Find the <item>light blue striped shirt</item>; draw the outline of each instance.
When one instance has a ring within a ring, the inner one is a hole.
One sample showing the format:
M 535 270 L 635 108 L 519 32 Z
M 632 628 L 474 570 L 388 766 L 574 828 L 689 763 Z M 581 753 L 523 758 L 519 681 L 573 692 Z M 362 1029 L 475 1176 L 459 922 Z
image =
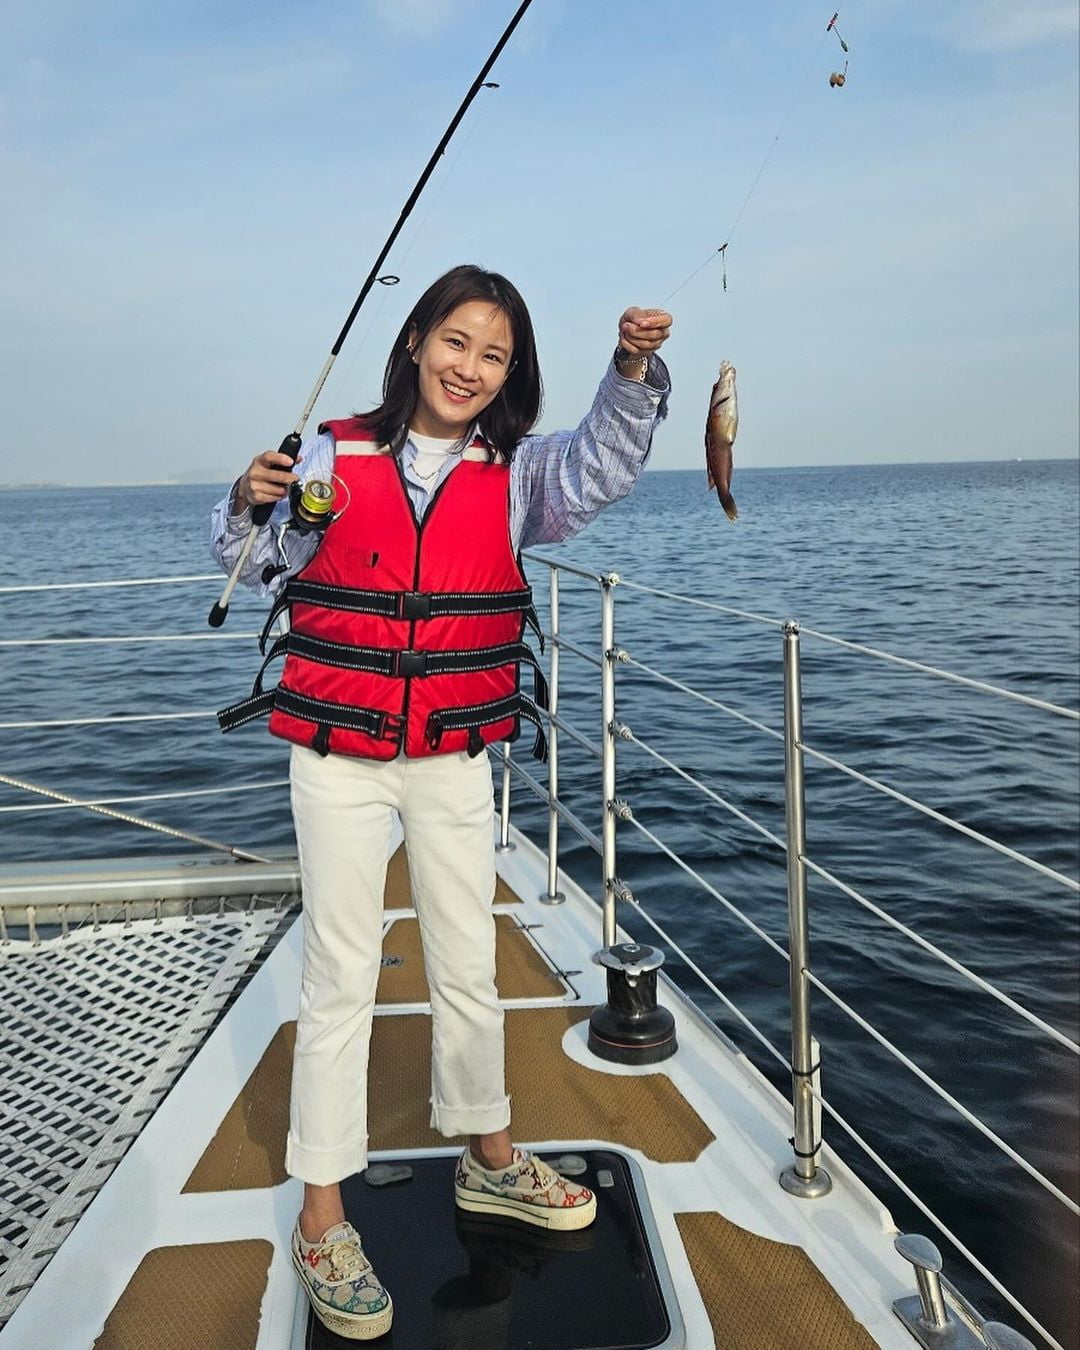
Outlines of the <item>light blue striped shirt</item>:
M 647 460 L 655 426 L 666 414 L 670 382 L 665 363 L 655 354 L 650 357 L 645 383 L 626 379 L 610 363 L 589 412 L 576 429 L 523 437 L 513 453 L 510 468 L 510 536 L 515 549 L 567 540 L 586 528 L 602 509 L 628 494 Z M 277 504 L 268 525 L 259 532 L 239 580 L 262 594 L 272 594 L 312 559 L 321 535 L 282 531 L 292 512 L 287 498 Z M 230 514 L 231 492 L 214 510 L 211 523 L 211 551 L 224 572 L 231 572 L 251 526 L 251 510 Z M 414 474 L 416 447 L 408 440 L 400 453 L 404 480 L 418 519 L 422 518 L 435 491 L 461 460 L 461 453 L 449 455 L 435 478 L 424 483 Z M 325 432 L 303 442 L 296 467 L 301 479 L 330 479 L 335 459 L 334 437 Z M 265 566 L 287 561 L 287 569 L 266 586 L 260 580 Z

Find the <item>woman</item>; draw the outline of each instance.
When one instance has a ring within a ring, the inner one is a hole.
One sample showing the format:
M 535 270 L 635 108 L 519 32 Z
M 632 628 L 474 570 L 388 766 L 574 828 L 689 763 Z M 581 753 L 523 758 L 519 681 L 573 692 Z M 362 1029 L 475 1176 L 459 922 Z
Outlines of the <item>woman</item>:
M 454 1181 L 458 1206 L 547 1227 L 583 1228 L 595 1217 L 595 1198 L 511 1143 L 503 1070 L 503 1019 L 495 988 L 493 793 L 485 745 L 517 736 L 522 716 L 540 723 L 536 706 L 519 689 L 519 661 L 533 659 L 521 639 L 532 605 L 518 554 L 523 547 L 570 538 L 631 488 L 647 457 L 655 424 L 665 414 L 669 379 L 656 353 L 669 334 L 671 317 L 661 310 L 627 309 L 620 319 L 618 346 L 588 415 L 576 430 L 532 436 L 543 394 L 530 317 L 517 289 L 499 275 L 463 265 L 438 280 L 421 296 L 393 345 L 384 376 L 383 403 L 369 414 L 324 424 L 292 463 L 278 451 L 258 454 L 213 516 L 213 549 L 228 571 L 249 529 L 251 507 L 274 502 L 274 515 L 250 554 L 241 580 L 265 590 L 269 573 L 291 620 L 281 683 L 223 718 L 229 726 L 270 710 L 270 731 L 292 741 L 291 782 L 304 900 L 304 950 L 286 1165 L 304 1184 L 304 1203 L 292 1239 L 293 1262 L 317 1315 L 336 1333 L 359 1340 L 387 1332 L 393 1309 L 343 1211 L 339 1182 L 367 1166 L 367 1123 L 364 1084 L 382 942 L 382 901 L 393 812 L 402 821 L 432 1003 L 432 1126 L 446 1136 L 469 1135 Z M 286 531 L 294 484 L 335 481 L 335 518 L 323 533 Z

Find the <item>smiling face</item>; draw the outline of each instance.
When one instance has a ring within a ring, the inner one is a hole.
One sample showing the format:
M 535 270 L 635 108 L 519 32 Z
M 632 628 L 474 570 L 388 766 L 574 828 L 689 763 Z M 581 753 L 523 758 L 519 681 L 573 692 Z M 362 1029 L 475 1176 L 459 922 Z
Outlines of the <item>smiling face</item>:
M 513 338 L 510 320 L 503 308 L 486 300 L 471 300 L 456 307 L 431 329 L 419 343 L 414 332 L 409 338 L 413 345 L 412 358 L 418 368 L 418 399 L 410 428 L 419 434 L 448 439 L 462 437 L 498 394 L 508 375 L 512 361 Z

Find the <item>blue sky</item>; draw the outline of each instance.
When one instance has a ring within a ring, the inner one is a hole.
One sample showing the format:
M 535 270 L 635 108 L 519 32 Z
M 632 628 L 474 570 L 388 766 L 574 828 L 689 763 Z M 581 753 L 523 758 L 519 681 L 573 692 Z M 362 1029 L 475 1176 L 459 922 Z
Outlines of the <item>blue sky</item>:
M 672 299 L 672 413 L 657 438 L 654 467 L 698 467 L 709 390 L 722 357 L 738 366 L 741 415 L 736 467 L 1077 455 L 1077 8 L 1073 0 L 859 0 L 839 12 L 852 63 L 844 90 L 828 88 L 844 54 L 825 29 L 830 4 L 537 0 L 459 132 L 387 264 L 403 284 L 372 294 L 339 358 L 315 417 L 372 406 L 389 343 L 417 293 L 448 266 L 471 260 L 508 274 L 525 294 L 537 328 L 548 399 L 542 426 L 574 425 L 588 406 L 626 304 L 659 304 L 724 241 L 779 130 L 772 156 L 731 237 L 725 294 L 715 260 Z M 186 471 L 228 475 L 291 429 L 362 280 L 440 134 L 515 6 L 511 0 L 318 0 L 288 4 L 44 0 L 36 7 L 0 0 L 1 381 L 6 449 L 0 483 L 40 479 L 79 482 L 149 481 Z

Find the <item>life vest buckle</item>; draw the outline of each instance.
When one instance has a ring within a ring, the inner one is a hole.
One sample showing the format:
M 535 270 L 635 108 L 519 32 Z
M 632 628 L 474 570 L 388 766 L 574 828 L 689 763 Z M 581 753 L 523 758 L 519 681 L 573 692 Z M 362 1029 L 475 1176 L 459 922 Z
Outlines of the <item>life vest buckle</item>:
M 407 650 L 399 650 L 394 652 L 393 675 L 402 678 L 423 677 L 427 675 L 427 663 L 428 653 L 423 651 Z
M 406 723 L 405 717 L 401 714 L 385 713 L 382 717 L 382 723 L 378 739 L 400 742 L 405 733 Z
M 423 619 L 429 619 L 431 615 L 430 609 L 431 595 L 420 592 L 404 592 L 399 594 L 397 618 L 410 620 Z

